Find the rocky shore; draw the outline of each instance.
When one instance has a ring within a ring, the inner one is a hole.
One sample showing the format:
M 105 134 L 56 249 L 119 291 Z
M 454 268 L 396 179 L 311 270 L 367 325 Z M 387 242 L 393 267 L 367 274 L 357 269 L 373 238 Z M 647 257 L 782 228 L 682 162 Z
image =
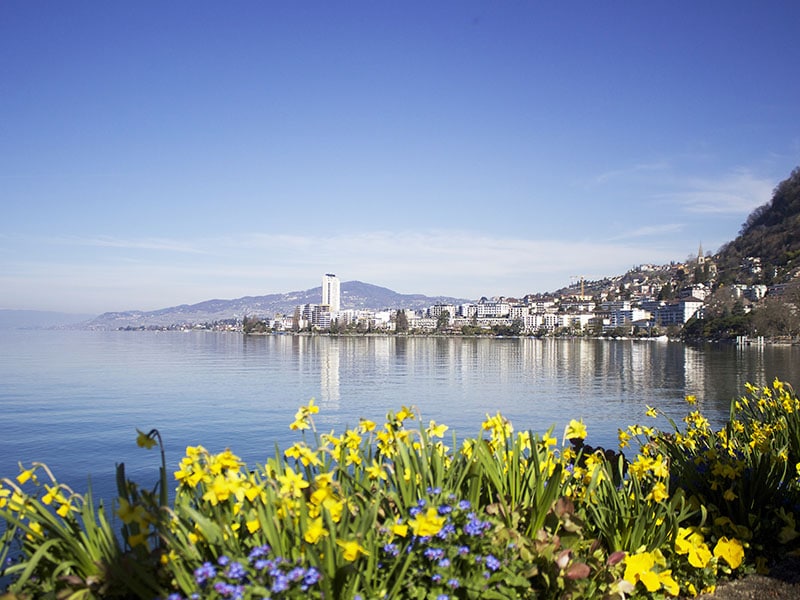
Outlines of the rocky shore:
M 768 576 L 760 575 L 750 575 L 743 578 L 722 583 L 718 586 L 714 594 L 703 594 L 697 597 L 703 600 L 795 600 L 800 599 L 800 557 L 790 556 L 782 560 L 772 568 Z

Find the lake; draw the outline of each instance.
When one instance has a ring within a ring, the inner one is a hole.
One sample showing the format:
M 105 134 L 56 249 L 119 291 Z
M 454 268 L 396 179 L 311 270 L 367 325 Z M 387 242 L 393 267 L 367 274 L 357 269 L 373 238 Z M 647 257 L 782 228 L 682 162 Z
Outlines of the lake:
M 800 377 L 800 348 L 784 346 L 750 347 L 716 346 L 692 347 L 676 342 L 623 340 L 469 339 L 442 337 L 340 337 L 283 335 L 248 337 L 236 333 L 174 332 L 4 331 L 0 333 L 0 401 L 4 429 L 0 439 L 0 476 L 16 476 L 19 462 L 45 461 L 61 479 L 83 492 L 89 475 L 97 495 L 108 497 L 113 494 L 115 463 L 125 462 L 129 473 L 142 484 L 155 482 L 159 454 L 136 447 L 136 429 L 158 428 L 164 439 L 170 471 L 177 465 L 187 445 L 202 444 L 214 453 L 228 447 L 252 465 L 261 462 L 300 437 L 288 427 L 298 407 L 314 397 L 321 410 L 315 419 L 318 430 L 340 432 L 363 416 L 381 423 L 387 413 L 404 405 L 417 407 L 426 425 L 430 419 L 447 424 L 461 437 L 477 434 L 487 414 L 503 413 L 516 427 L 542 433 L 552 426 L 559 439 L 570 417 L 585 420 L 589 444 L 617 447 L 617 429 L 637 422 L 669 427 L 664 417 L 654 421 L 645 416 L 646 405 L 657 406 L 677 421 L 686 413 L 685 395 L 697 395 L 699 408 L 716 424 L 726 417 L 730 400 L 743 394 L 745 381 L 763 385 L 777 377 L 795 384 Z

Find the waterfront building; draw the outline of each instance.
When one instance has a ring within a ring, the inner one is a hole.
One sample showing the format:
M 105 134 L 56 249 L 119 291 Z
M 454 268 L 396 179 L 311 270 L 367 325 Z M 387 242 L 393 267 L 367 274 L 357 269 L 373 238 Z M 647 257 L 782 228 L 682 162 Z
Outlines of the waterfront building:
M 702 309 L 704 302 L 694 297 L 690 297 L 666 303 L 657 309 L 655 316 L 656 323 L 660 326 L 678 325 L 682 327 L 685 323 Z
M 335 274 L 327 273 L 322 277 L 322 304 L 328 306 L 331 313 L 338 313 L 340 310 L 340 282 L 338 278 Z

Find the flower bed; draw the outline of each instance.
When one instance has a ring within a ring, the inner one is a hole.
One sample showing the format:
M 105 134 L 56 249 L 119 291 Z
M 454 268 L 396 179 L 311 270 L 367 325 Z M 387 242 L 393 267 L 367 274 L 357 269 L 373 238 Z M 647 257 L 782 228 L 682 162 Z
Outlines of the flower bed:
M 229 450 L 213 455 L 200 446 L 188 448 L 173 476 L 177 486 L 173 502 L 166 501 L 170 479 L 158 431 L 139 432 L 139 445 L 162 448 L 158 482 L 149 490 L 118 473 L 119 497 L 110 510 L 60 484 L 44 464 L 35 463 L 0 484 L 0 517 L 5 524 L 0 551 L 10 598 L 323 598 L 350 599 L 563 598 L 692 596 L 713 589 L 718 579 L 766 569 L 774 557 L 798 548 L 796 520 L 800 486 L 800 402 L 789 386 L 777 380 L 768 388 L 747 387 L 745 396 L 733 402 L 728 423 L 714 431 L 699 411 L 691 410 L 680 427 L 672 421 L 668 432 L 635 424 L 620 431 L 621 452 L 588 446 L 584 424 L 572 420 L 559 441 L 552 433 L 517 432 L 501 414 L 487 415 L 479 435 L 458 444 L 447 426 L 431 421 L 426 425 L 410 407 L 388 415 L 382 426 L 367 420 L 340 434 L 318 432 L 314 426 L 315 402 L 300 408 L 291 426 L 299 440 L 261 465 L 247 466 Z M 646 416 L 657 417 L 658 411 L 648 407 Z

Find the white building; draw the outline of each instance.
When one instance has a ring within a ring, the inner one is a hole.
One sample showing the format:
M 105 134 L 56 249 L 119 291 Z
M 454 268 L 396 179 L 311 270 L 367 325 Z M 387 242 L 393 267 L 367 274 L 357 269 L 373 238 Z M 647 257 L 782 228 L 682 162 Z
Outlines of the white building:
M 328 306 L 331 313 L 338 313 L 340 310 L 340 282 L 338 278 L 335 274 L 328 273 L 323 276 L 322 281 L 322 304 Z
M 655 313 L 656 323 L 661 326 L 678 325 L 683 325 L 696 314 L 701 311 L 704 303 L 700 299 L 689 297 L 667 303 L 660 307 Z
M 477 308 L 477 318 L 503 318 L 508 316 L 510 312 L 510 303 L 499 301 L 483 301 L 478 303 Z

